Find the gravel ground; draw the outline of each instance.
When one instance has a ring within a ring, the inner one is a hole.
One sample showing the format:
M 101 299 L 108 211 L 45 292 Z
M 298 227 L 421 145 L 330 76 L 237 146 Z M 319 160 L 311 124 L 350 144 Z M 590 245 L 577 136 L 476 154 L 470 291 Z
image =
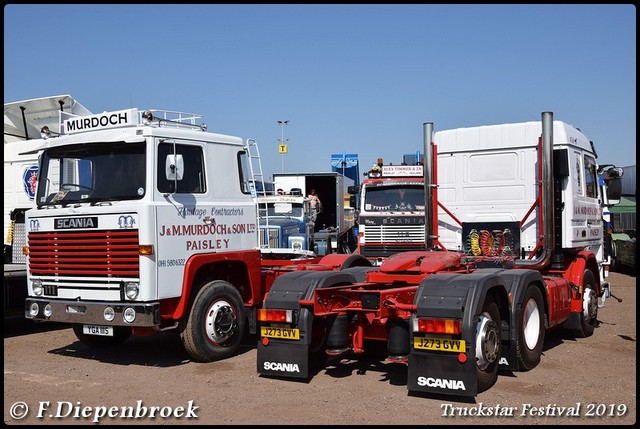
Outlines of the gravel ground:
M 288 424 L 371 424 L 424 425 L 482 424 L 629 425 L 636 423 L 636 274 L 611 273 L 610 280 L 614 293 L 622 302 L 611 299 L 599 311 L 599 325 L 592 337 L 577 340 L 560 330 L 547 334 L 541 364 L 531 371 L 501 374 L 495 386 L 473 399 L 411 395 L 406 389 L 406 366 L 370 357 L 330 364 L 307 382 L 278 380 L 258 376 L 256 368 L 256 337 L 249 338 L 239 354 L 229 359 L 206 364 L 191 362 L 176 334 L 167 333 L 149 337 L 132 337 L 120 346 L 109 349 L 90 349 L 78 342 L 69 326 L 58 324 L 37 324 L 20 317 L 4 319 L 4 423 L 13 425 L 34 424 L 165 424 L 251 425 Z

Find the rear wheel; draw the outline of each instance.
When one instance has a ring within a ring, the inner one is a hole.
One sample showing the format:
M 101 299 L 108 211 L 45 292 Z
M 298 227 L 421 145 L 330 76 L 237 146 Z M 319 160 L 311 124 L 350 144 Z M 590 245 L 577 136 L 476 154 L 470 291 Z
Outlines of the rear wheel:
M 476 372 L 478 392 L 485 391 L 495 384 L 497 377 L 497 373 L 500 356 L 501 348 L 500 317 L 498 307 L 493 298 L 487 297 L 483 307 L 483 311 L 477 323 L 476 340 Z
M 544 318 L 544 310 L 542 296 L 540 291 L 536 286 L 530 285 L 527 290 L 524 297 L 521 317 L 518 321 L 518 337 L 516 343 L 518 363 L 519 369 L 524 371 L 529 370 L 537 366 L 540 361 L 544 340 L 545 333 Z
M 182 322 L 180 328 L 180 336 L 186 351 L 197 362 L 208 362 L 222 359 L 235 355 L 244 337 L 246 325 L 246 318 L 244 312 L 244 305 L 239 293 L 235 287 L 228 282 L 219 280 L 208 283 L 198 293 L 194 301 L 187 319 Z
M 83 333 L 83 324 L 73 324 L 72 328 L 77 338 L 84 344 L 90 347 L 97 348 L 102 348 L 109 347 L 121 344 L 129 338 L 131 334 L 131 328 L 126 326 L 112 326 L 113 332 L 113 336 L 104 336 L 90 335 Z
M 598 299 L 596 292 L 596 281 L 593 272 L 589 270 L 585 270 L 582 283 L 582 294 L 583 300 L 582 311 L 578 316 L 578 327 L 572 330 L 573 335 L 579 338 L 590 337 L 593 333 L 597 323 Z

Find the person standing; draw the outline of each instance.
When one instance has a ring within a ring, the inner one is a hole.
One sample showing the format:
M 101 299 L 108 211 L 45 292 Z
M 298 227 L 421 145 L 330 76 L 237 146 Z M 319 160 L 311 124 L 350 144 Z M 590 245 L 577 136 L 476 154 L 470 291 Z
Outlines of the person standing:
M 319 198 L 316 193 L 315 189 L 311 188 L 309 191 L 308 196 L 310 203 L 311 210 L 312 220 L 315 224 L 317 217 L 317 216 L 322 210 L 322 204 Z

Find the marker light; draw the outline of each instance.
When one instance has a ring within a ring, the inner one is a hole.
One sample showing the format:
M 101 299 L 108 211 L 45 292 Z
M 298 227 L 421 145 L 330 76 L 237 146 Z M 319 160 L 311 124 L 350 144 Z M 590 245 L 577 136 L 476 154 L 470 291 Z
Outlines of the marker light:
M 153 120 L 153 115 L 151 111 L 149 110 L 145 110 L 142 115 L 142 118 L 145 124 L 145 125 L 149 125 Z
M 51 133 L 49 127 L 45 125 L 45 126 L 42 127 L 40 132 L 42 140 L 43 139 L 47 139 L 51 137 Z
M 154 254 L 153 247 L 153 245 L 139 245 L 139 254 L 143 256 L 150 256 Z

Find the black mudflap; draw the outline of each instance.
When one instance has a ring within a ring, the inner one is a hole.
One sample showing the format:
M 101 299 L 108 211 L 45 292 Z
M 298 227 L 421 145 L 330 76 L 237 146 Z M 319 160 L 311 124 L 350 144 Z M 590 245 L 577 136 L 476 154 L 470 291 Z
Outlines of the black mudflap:
M 303 345 L 272 341 L 266 346 L 259 340 L 257 351 L 257 370 L 259 374 L 273 376 L 288 378 L 305 379 L 309 378 L 309 347 Z
M 501 355 L 499 363 L 499 370 L 508 371 L 518 371 L 517 354 L 516 345 L 514 341 L 502 341 Z M 507 338 L 505 333 L 503 329 L 503 338 Z
M 477 396 L 477 382 L 475 374 L 475 364 L 474 359 L 468 359 L 464 364 L 459 362 L 456 354 L 417 353 L 413 352 L 409 354 L 407 384 L 409 391 L 425 392 L 441 394 L 465 396 Z

